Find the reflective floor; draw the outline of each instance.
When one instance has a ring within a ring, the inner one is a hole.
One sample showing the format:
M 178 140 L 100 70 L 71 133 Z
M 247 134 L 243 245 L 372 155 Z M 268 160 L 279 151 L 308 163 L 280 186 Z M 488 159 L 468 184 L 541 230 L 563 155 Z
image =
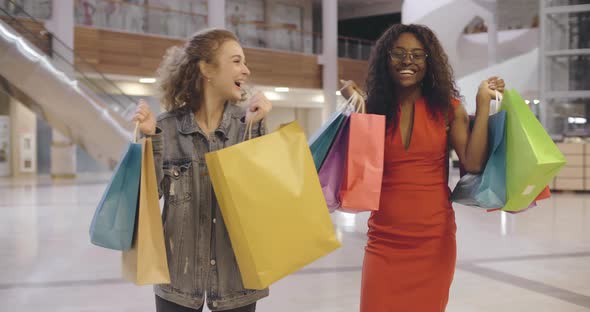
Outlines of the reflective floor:
M 62 312 L 119 311 L 155 311 L 152 287 L 137 287 L 122 280 L 120 276 L 120 257 L 118 253 L 93 246 L 88 241 L 88 229 L 94 210 L 108 179 L 108 175 L 80 176 L 76 181 L 51 182 L 47 177 L 31 179 L 0 179 L 0 311 L 58 311 Z M 554 197 L 541 203 L 539 207 L 520 215 L 489 213 L 461 206 L 455 206 L 458 228 L 458 263 L 447 312 L 494 311 L 590 311 L 590 194 L 554 194 Z M 358 311 L 361 269 L 365 239 L 367 214 L 355 215 L 336 213 L 333 218 L 343 243 L 343 248 L 273 285 L 270 297 L 259 302 L 258 311 L 266 312 L 325 311 Z

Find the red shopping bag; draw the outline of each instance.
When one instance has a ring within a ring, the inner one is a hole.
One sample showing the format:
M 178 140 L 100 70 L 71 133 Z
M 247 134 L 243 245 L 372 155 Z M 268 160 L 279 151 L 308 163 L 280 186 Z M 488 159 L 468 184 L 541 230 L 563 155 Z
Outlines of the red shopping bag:
M 346 158 L 342 182 L 340 188 L 339 195 L 341 206 L 340 210 L 347 212 L 377 211 L 379 207 L 382 183 L 384 155 L 385 131 L 385 116 L 379 115 L 359 113 L 353 113 L 350 118 L 349 131 L 349 138 L 346 153 Z

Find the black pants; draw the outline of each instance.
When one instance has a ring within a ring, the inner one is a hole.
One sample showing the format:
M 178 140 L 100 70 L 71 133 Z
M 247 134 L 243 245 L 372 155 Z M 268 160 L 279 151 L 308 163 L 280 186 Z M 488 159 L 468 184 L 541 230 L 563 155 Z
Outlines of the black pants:
M 166 300 L 161 298 L 156 295 L 156 312 L 203 312 L 203 306 L 198 309 L 194 309 L 182 306 Z M 256 309 L 256 303 L 246 306 L 229 310 L 223 310 L 229 312 L 254 312 Z

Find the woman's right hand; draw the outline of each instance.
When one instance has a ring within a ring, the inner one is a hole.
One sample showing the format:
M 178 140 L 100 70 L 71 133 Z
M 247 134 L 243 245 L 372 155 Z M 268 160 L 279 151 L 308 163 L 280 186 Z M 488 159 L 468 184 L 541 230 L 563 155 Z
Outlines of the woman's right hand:
M 139 104 L 132 120 L 135 122 L 139 122 L 139 130 L 145 135 L 154 135 L 156 132 L 156 119 L 154 113 L 150 110 L 149 106 L 145 100 L 140 100 Z
M 350 80 L 346 81 L 344 80 L 340 80 L 341 85 L 342 83 L 342 87 L 340 90 L 341 94 L 344 98 L 348 100 L 355 92 L 359 93 L 360 96 L 364 93 L 362 91 L 354 81 Z
M 344 81 L 346 80 L 340 80 L 340 82 L 343 86 L 340 90 L 341 94 L 345 99 L 349 100 L 355 92 L 358 96 L 355 103 L 353 103 L 355 109 L 359 110 L 364 111 L 364 103 L 365 105 L 364 93 L 353 80 Z

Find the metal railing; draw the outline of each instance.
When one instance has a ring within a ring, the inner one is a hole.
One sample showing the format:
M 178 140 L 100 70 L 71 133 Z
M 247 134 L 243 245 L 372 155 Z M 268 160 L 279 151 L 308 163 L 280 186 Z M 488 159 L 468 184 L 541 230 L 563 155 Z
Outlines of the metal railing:
M 116 0 L 76 0 L 75 5 L 75 21 L 77 25 L 128 32 L 166 36 L 180 38 L 185 38 L 199 30 L 207 27 L 207 15 L 202 13 L 207 11 L 205 2 L 194 1 L 176 2 L 182 8 L 178 9 L 166 7 L 153 6 L 146 4 L 138 4 Z
M 75 18 L 77 25 L 98 28 L 135 33 L 166 36 L 181 39 L 185 39 L 194 33 L 208 26 L 208 21 L 206 1 L 187 1 L 183 3 L 175 3 L 176 8 L 161 7 L 145 4 L 136 4 L 119 0 L 77 0 L 75 4 Z M 238 37 L 243 46 L 253 48 L 261 48 L 310 54 L 321 54 L 322 40 L 322 34 L 300 30 L 300 25 L 292 24 L 268 24 L 263 21 L 251 20 L 245 20 L 238 14 L 234 14 L 227 17 L 226 28 L 234 32 Z M 369 58 L 370 52 L 375 42 L 358 38 L 338 37 L 339 57 L 365 60 Z
M 52 0 L 28 0 L 15 2 L 10 0 L 0 0 L 0 7 L 9 12 L 8 14 L 14 17 L 23 17 L 28 18 L 28 16 L 32 16 L 38 19 L 47 20 L 51 18 L 53 2 Z M 5 12 L 0 12 L 0 15 L 7 15 L 3 13 Z
M 339 49 L 338 47 L 339 57 L 363 60 L 368 60 L 370 56 L 372 49 L 376 42 L 360 38 L 347 37 L 343 36 L 339 36 L 338 39 Z

